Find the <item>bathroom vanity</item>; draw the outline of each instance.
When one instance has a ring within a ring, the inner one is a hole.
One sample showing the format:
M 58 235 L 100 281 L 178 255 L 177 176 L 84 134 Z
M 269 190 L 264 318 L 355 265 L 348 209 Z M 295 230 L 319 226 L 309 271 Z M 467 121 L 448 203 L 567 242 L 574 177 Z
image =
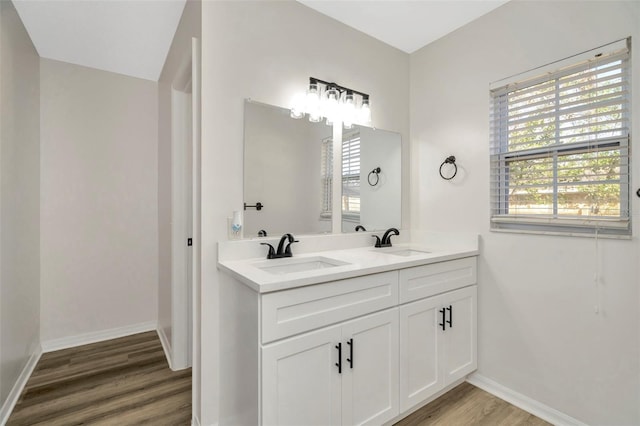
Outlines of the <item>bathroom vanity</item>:
M 257 241 L 221 243 L 218 266 L 226 273 L 221 284 L 221 423 L 273 425 L 332 425 L 389 424 L 405 416 L 463 380 L 477 365 L 476 347 L 477 237 L 451 245 L 452 239 L 423 237 L 424 243 L 407 242 L 383 249 L 373 249 L 370 236 L 333 236 L 338 246 L 351 248 L 319 250 L 331 245 L 325 236 L 310 237 L 310 241 L 301 240 L 299 253 L 292 258 L 267 260 L 255 256 Z

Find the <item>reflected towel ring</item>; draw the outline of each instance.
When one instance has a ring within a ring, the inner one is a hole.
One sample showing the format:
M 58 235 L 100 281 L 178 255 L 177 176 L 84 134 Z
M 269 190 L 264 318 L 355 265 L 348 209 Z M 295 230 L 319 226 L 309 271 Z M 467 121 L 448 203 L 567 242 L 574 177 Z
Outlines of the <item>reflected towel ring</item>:
M 378 167 L 369 172 L 368 177 L 368 182 L 370 186 L 376 186 L 379 182 L 379 173 L 381 173 L 381 169 L 382 168 Z M 371 177 L 372 173 L 375 177 L 375 181 L 373 184 Z
M 454 178 L 456 176 L 458 169 L 457 170 L 457 165 L 455 163 L 456 159 L 455 156 L 448 156 L 443 162 L 440 166 L 439 171 L 440 176 L 444 179 L 446 180 L 450 180 Z M 443 166 L 446 164 L 452 164 L 454 167 L 454 174 L 449 177 L 445 177 L 442 172 Z

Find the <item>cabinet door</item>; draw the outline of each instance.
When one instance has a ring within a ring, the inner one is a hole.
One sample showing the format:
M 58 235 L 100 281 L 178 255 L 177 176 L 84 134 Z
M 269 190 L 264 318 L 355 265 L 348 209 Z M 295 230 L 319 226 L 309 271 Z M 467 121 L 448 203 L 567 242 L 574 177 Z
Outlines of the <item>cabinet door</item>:
M 308 425 L 326 426 L 331 425 L 339 425 L 341 421 L 341 377 L 335 364 L 338 363 L 337 343 L 341 341 L 341 330 L 338 325 L 309 333 L 270 345 L 262 347 L 262 425 L 289 425 L 293 426 Z
M 444 385 L 444 379 L 439 368 L 440 335 L 442 331 L 439 324 L 442 320 L 439 310 L 443 300 L 441 296 L 437 296 L 411 303 L 400 307 L 400 410 L 403 412 L 420 403 L 441 389 Z
M 442 296 L 446 298 L 443 303 L 446 310 L 446 320 L 452 324 L 447 323 L 446 330 L 442 333 L 444 350 L 441 360 L 444 376 L 445 386 L 467 375 L 477 368 L 477 326 L 476 317 L 477 295 L 476 285 L 447 293 Z
M 343 361 L 342 387 L 343 395 L 343 408 L 342 425 L 380 425 L 392 419 L 399 413 L 398 396 L 398 309 L 394 308 L 358 319 L 344 324 L 342 329 Z

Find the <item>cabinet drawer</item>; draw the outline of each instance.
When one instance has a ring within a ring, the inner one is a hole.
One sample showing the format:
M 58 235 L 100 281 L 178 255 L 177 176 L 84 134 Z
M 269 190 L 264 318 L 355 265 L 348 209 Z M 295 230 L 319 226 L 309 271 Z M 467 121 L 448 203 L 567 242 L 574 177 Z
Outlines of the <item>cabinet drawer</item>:
M 390 307 L 398 304 L 398 270 L 384 273 L 376 274 L 271 293 L 263 294 L 261 300 L 262 344 L 300 333 Z
M 400 270 L 399 277 L 400 303 L 405 303 L 411 301 L 420 299 L 469 285 L 475 284 L 477 280 L 477 274 L 476 257 L 465 258 Z

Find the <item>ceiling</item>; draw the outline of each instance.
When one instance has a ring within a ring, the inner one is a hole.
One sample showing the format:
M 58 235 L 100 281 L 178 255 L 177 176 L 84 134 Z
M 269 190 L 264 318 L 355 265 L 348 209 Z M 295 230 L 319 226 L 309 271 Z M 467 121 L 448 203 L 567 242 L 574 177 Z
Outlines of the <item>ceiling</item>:
M 159 77 L 185 5 L 185 0 L 12 0 L 40 56 L 44 58 L 52 59 L 150 80 L 157 81 Z
M 403 51 L 411 53 L 485 14 L 507 2 L 508 0 L 375 0 L 364 1 L 342 0 L 297 0 L 303 4 Z
M 158 80 L 183 10 L 187 0 L 12 0 L 38 52 L 41 57 L 85 66 L 154 81 Z M 301 3 L 401 50 L 410 53 L 439 38 L 503 4 L 509 0 L 297 0 Z

